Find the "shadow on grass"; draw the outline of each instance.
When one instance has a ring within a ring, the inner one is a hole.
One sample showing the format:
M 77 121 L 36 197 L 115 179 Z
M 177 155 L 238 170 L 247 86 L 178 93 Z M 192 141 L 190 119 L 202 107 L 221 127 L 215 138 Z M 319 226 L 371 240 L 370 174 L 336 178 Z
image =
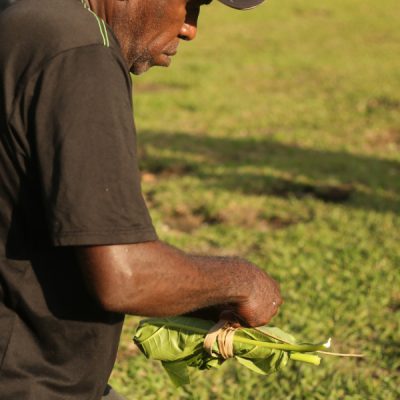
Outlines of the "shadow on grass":
M 267 139 L 237 138 L 225 138 L 205 136 L 195 136 L 183 133 L 158 132 L 146 131 L 139 135 L 140 146 L 144 149 L 141 164 L 142 170 L 165 177 L 189 175 L 196 176 L 206 182 L 208 186 L 246 194 L 301 198 L 307 196 L 311 196 L 325 202 L 337 202 L 352 207 L 370 209 L 381 212 L 390 211 L 400 211 L 400 162 L 359 155 L 351 154 L 344 151 L 323 151 L 280 143 Z M 239 172 L 238 168 L 250 166 L 253 172 Z M 168 149 L 168 156 L 163 155 L 162 149 Z M 148 154 L 157 154 L 156 158 Z

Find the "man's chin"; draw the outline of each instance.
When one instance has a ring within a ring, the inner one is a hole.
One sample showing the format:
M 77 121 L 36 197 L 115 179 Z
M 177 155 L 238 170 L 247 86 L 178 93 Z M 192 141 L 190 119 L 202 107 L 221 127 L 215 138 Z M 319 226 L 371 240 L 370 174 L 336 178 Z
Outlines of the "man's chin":
M 152 67 L 158 66 L 161 67 L 167 67 L 170 65 L 171 61 L 171 57 L 166 55 L 162 55 L 164 56 L 155 62 L 145 61 L 147 62 L 138 62 L 133 64 L 130 70 L 130 72 L 134 74 L 135 75 L 140 75 L 147 71 Z
M 134 63 L 129 71 L 135 75 L 140 75 L 144 73 L 150 69 L 153 65 L 151 63 L 148 62 L 144 63 Z

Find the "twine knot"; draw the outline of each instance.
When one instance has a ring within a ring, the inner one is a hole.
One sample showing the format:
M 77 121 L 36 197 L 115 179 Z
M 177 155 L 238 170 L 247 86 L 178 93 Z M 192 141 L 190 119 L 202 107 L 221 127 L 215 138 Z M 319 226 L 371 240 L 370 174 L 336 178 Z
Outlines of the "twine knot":
M 207 353 L 212 356 L 216 356 L 213 352 L 213 347 L 215 342 L 217 341 L 219 352 L 223 359 L 228 359 L 234 357 L 233 348 L 233 339 L 235 332 L 238 328 L 233 328 L 227 320 L 221 320 L 211 328 L 207 334 L 204 340 L 203 347 Z

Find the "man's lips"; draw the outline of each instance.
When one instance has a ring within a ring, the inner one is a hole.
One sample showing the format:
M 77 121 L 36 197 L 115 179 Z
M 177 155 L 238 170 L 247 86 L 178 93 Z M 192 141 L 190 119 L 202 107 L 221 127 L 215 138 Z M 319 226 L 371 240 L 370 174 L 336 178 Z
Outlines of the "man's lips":
M 164 49 L 160 55 L 158 65 L 161 66 L 169 66 L 171 62 L 171 57 L 172 57 L 177 54 L 177 53 L 179 42 L 178 43 L 174 43 L 168 47 L 164 48 Z
M 176 50 L 172 52 L 168 52 L 164 53 L 166 55 L 170 57 L 171 57 L 177 54 L 177 51 Z
M 174 43 L 170 46 L 164 49 L 163 53 L 166 55 L 171 57 L 172 56 L 176 55 L 177 53 L 179 42 L 178 43 Z
M 174 51 L 167 51 L 161 54 L 160 61 L 162 62 L 158 65 L 163 66 L 169 66 L 172 60 L 171 59 L 173 56 L 177 54 L 177 50 L 172 50 Z
M 171 57 L 175 54 L 169 53 L 164 53 L 160 56 L 158 64 L 159 66 L 163 66 L 167 67 L 169 66 L 171 62 Z

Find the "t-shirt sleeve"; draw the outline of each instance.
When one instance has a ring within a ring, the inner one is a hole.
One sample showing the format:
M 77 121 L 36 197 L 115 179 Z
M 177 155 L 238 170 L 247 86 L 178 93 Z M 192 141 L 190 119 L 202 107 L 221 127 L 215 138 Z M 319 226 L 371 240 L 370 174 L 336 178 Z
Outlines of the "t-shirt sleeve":
M 130 77 L 121 59 L 111 49 L 98 45 L 93 45 L 64 52 L 49 61 L 38 76 L 32 106 L 34 133 L 34 152 L 33 159 L 36 165 L 50 239 L 54 246 L 91 245 L 100 245 L 145 242 L 158 239 L 142 195 L 136 150 L 136 140 L 131 101 Z

